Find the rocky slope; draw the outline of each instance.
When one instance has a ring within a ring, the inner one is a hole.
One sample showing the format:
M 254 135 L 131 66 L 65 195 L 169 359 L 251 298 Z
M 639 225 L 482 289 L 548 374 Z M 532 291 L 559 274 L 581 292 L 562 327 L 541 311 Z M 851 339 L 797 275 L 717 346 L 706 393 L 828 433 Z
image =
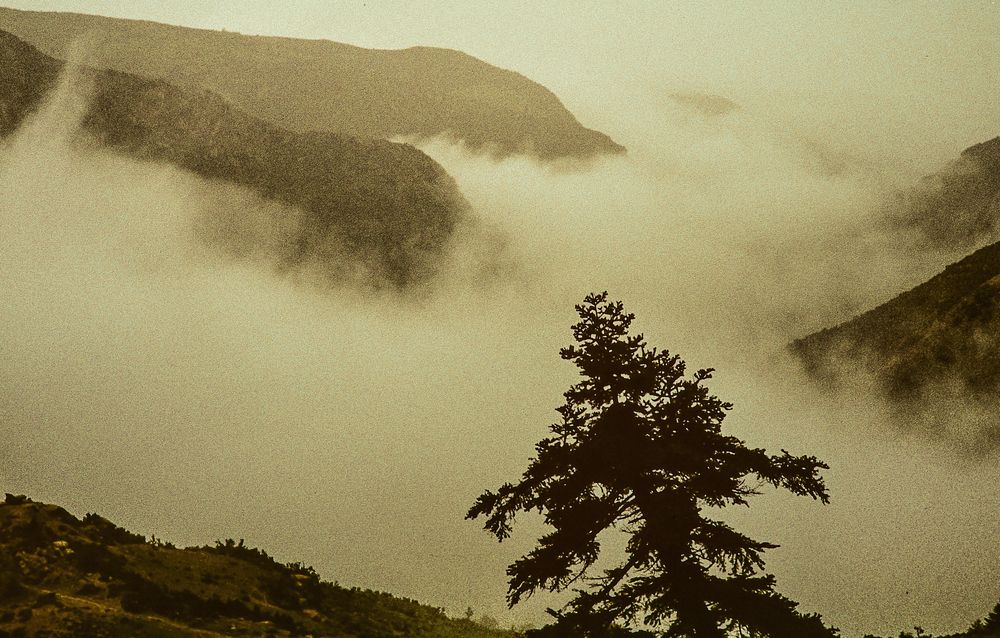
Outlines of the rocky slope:
M 625 150 L 604 134 L 584 128 L 550 91 L 515 72 L 498 68 L 458 51 L 424 47 L 401 50 L 373 50 L 327 41 L 254 36 L 87 15 L 0 9 L 0 29 L 8 30 L 55 57 L 62 57 L 76 41 L 86 42 L 98 66 L 163 79 L 183 88 L 213 90 L 246 112 L 293 131 L 320 130 L 383 138 L 445 136 L 463 141 L 472 148 L 502 155 L 528 153 L 543 159 L 578 158 Z
M 211 180 L 220 180 L 247 187 L 265 197 L 302 211 L 303 219 L 286 220 L 291 235 L 274 258 L 280 268 L 318 265 L 327 277 L 337 281 L 362 268 L 371 275 L 366 281 L 402 288 L 432 277 L 457 223 L 467 214 L 467 205 L 453 181 L 437 163 L 412 146 L 331 133 L 292 132 L 242 112 L 217 95 L 203 90 L 182 90 L 166 82 L 114 71 L 85 69 L 77 70 L 78 83 L 86 86 L 89 100 L 80 128 L 89 141 L 137 159 L 169 163 Z M 7 32 L 0 32 L 0 135 L 10 134 L 32 113 L 38 110 L 57 82 L 64 65 Z
M 209 546 L 181 549 L 131 533 L 92 513 L 79 519 L 59 507 L 8 495 L 0 507 L 0 637 L 49 638 L 175 638 L 226 636 L 327 636 L 331 638 L 513 638 L 510 632 L 487 628 L 470 621 L 450 619 L 441 610 L 379 592 L 345 587 L 320 580 L 311 568 L 298 564 L 282 565 L 263 552 L 230 540 Z

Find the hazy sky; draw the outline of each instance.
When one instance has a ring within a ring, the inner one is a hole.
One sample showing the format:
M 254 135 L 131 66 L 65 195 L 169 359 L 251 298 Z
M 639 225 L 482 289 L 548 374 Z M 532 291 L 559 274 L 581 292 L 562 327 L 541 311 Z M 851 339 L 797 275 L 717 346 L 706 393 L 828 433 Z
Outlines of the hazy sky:
M 113 518 L 134 530 L 185 544 L 240 536 L 282 558 L 314 564 L 324 577 L 410 596 L 460 614 L 467 605 L 507 620 L 541 620 L 545 599 L 508 615 L 503 609 L 504 567 L 534 541 L 532 524 L 502 546 L 461 516 L 479 491 L 517 477 L 574 375 L 556 354 L 569 340 L 573 306 L 587 291 L 607 289 L 640 316 L 637 324 L 654 345 L 669 347 L 697 366 L 719 367 L 714 391 L 738 405 L 727 425 L 753 444 L 817 455 L 830 463 L 831 506 L 773 497 L 737 517 L 751 533 L 783 544 L 768 559 L 782 591 L 853 635 L 891 632 L 917 623 L 934 632 L 960 629 L 996 603 L 1000 548 L 1000 471 L 994 461 L 975 463 L 918 435 L 901 439 L 883 422 L 880 403 L 861 395 L 843 405 L 813 392 L 780 354 L 787 340 L 849 317 L 930 276 L 953 256 L 913 254 L 870 224 L 883 196 L 974 143 L 1000 134 L 1000 8 L 993 4 L 597 4 L 581 12 L 578 3 L 284 3 L 279 14 L 266 2 L 38 2 L 10 3 L 17 8 L 70 10 L 256 33 L 327 38 L 367 46 L 437 45 L 457 48 L 527 75 L 553 89 L 586 125 L 607 131 L 630 151 L 579 172 L 558 171 L 523 159 L 494 162 L 436 142 L 423 147 L 453 174 L 479 217 L 507 236 L 519 270 L 486 290 L 471 285 L 457 266 L 424 303 L 293 286 L 259 265 L 225 263 L 192 240 L 191 225 L 225 201 L 240 212 L 263 204 L 250 193 L 210 184 L 177 170 L 79 148 L 67 139 L 80 96 L 64 95 L 0 149 L 0 285 L 10 299 L 0 307 L 0 479 L 7 488 Z M 723 118 L 704 118 L 667 98 L 682 89 L 721 93 L 746 107 Z M 980 424 L 956 414 L 951 435 L 958 440 Z M 844 159 L 846 171 L 826 172 L 817 154 Z

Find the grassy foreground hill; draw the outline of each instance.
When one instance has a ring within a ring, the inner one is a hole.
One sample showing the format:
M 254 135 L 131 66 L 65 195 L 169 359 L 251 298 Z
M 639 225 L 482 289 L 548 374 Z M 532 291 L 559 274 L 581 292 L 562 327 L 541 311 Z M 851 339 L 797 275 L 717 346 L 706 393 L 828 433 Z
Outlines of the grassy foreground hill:
M 583 127 L 551 91 L 517 73 L 493 66 L 455 50 L 424 47 L 395 50 L 367 49 L 329 41 L 242 35 L 230 32 L 193 29 L 157 23 L 78 14 L 0 9 L 0 29 L 8 30 L 57 58 L 78 40 L 92 44 L 92 52 L 101 67 L 163 79 L 186 89 L 207 89 L 219 93 L 238 108 L 293 131 L 320 130 L 383 138 L 444 136 L 463 141 L 470 147 L 503 155 L 528 153 L 544 159 L 579 158 L 625 150 L 604 134 Z
M 73 71 L 88 101 L 80 126 L 88 141 L 139 160 L 169 163 L 202 177 L 245 187 L 269 200 L 286 205 L 272 225 L 280 227 L 286 236 L 269 257 L 281 268 L 316 267 L 334 281 L 355 276 L 363 269 L 367 282 L 403 287 L 432 278 L 457 224 L 468 214 L 468 206 L 451 177 L 433 160 L 413 146 L 331 133 L 289 131 L 238 110 L 218 95 L 204 90 L 182 90 L 164 81 L 118 72 L 85 68 Z M 42 106 L 59 81 L 65 65 L 9 33 L 0 31 L 0 136 L 9 135 Z M 236 254 L 251 248 L 231 243 L 236 233 L 222 228 L 218 234 Z
M 9 495 L 0 507 L 0 637 L 49 638 L 185 638 L 223 636 L 326 636 L 332 638 L 513 638 L 512 632 L 484 627 L 469 620 L 448 618 L 442 610 L 386 594 L 321 581 L 311 568 L 298 564 L 282 565 L 263 552 L 229 540 L 210 546 L 181 549 L 128 532 L 94 513 L 78 519 L 60 507 Z

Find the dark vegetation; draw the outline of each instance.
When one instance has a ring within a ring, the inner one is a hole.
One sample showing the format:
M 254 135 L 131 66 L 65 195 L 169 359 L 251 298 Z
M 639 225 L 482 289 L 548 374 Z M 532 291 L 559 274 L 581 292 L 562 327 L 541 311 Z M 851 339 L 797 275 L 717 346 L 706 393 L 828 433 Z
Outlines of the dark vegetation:
M 137 159 L 166 162 L 204 177 L 247 187 L 267 198 L 303 211 L 303 218 L 275 220 L 288 235 L 269 256 L 280 269 L 315 267 L 334 282 L 365 273 L 364 283 L 402 288 L 433 277 L 453 232 L 469 208 L 451 177 L 434 161 L 412 146 L 331 133 L 291 132 L 240 111 L 218 95 L 202 90 L 182 90 L 165 82 L 119 72 L 80 69 L 78 82 L 88 90 L 90 99 L 81 129 L 100 145 Z M 9 135 L 42 104 L 45 96 L 55 87 L 64 65 L 8 33 L 0 31 L 0 135 Z M 239 253 L 250 249 L 233 242 L 233 233 L 221 228 L 214 238 L 229 251 Z
M 188 89 L 204 88 L 219 93 L 240 109 L 295 132 L 319 130 L 382 138 L 444 136 L 463 141 L 471 148 L 500 154 L 529 153 L 543 159 L 582 158 L 625 150 L 604 134 L 584 128 L 549 90 L 517 73 L 501 69 L 454 50 L 420 47 L 401 50 L 373 50 L 327 41 L 241 35 L 236 33 L 192 29 L 148 22 L 66 13 L 36 12 L 0 9 L 0 26 L 58 58 L 78 39 L 91 43 L 99 66 L 162 79 Z
M 330 638 L 580 638 L 579 630 L 564 622 L 518 632 L 495 629 L 495 623 L 473 623 L 471 609 L 462 620 L 447 617 L 442 610 L 383 593 L 321 581 L 312 569 L 299 563 L 281 564 L 263 551 L 229 538 L 211 545 L 181 549 L 128 531 L 93 513 L 78 519 L 59 507 L 8 494 L 0 506 L 0 638 L 184 638 L 220 636 L 326 636 Z M 1000 602 L 991 613 L 962 633 L 932 636 L 917 628 L 899 634 L 900 638 L 1000 638 Z M 597 635 L 612 638 L 657 638 L 658 632 L 612 625 Z M 793 632 L 774 635 L 792 638 L 810 635 Z
M 229 539 L 210 546 L 181 549 L 133 534 L 92 513 L 79 520 L 59 507 L 9 495 L 0 508 L 0 637 L 14 636 L 59 638 L 80 637 L 219 636 L 327 636 L 341 638 L 385 638 L 407 636 L 426 638 L 500 638 L 513 636 L 510 632 L 487 628 L 468 619 L 450 619 L 442 610 L 383 593 L 321 581 L 313 569 L 297 563 L 283 565 L 260 550 Z
M 485 517 L 485 528 L 502 541 L 510 536 L 516 515 L 537 510 L 552 529 L 530 553 L 510 565 L 508 602 L 512 606 L 539 590 L 561 591 L 574 586 L 575 596 L 561 611 L 554 611 L 556 626 L 533 635 L 604 637 L 628 635 L 700 638 L 724 638 L 731 635 L 810 638 L 838 636 L 815 615 L 799 614 L 796 603 L 775 591 L 775 578 L 764 573 L 763 551 L 777 546 L 749 538 L 723 522 L 709 517 L 708 512 L 732 505 L 743 506 L 766 485 L 827 502 L 829 497 L 819 471 L 828 467 L 813 456 L 771 455 L 722 433 L 721 426 L 730 405 L 710 394 L 704 382 L 710 379 L 712 370 L 699 370 L 688 379 L 684 362 L 675 354 L 649 347 L 642 336 L 629 333 L 634 316 L 604 294 L 588 296 L 576 309 L 581 321 L 572 328 L 577 344 L 563 349 L 560 356 L 576 364 L 583 379 L 566 391 L 558 422 L 550 426 L 551 436 L 536 444 L 536 454 L 517 485 L 509 483 L 478 497 L 467 518 Z M 599 575 L 592 573 L 601 556 L 600 533 L 615 529 L 626 537 L 625 558 Z M 632 635 L 622 626 L 637 623 L 656 630 Z

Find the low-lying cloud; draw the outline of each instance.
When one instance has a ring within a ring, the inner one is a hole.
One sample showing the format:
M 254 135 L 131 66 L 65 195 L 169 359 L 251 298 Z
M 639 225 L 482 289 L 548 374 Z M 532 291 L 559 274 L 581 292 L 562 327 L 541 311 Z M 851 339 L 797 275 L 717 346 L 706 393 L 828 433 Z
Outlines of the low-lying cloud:
M 503 610 L 504 566 L 531 546 L 533 522 L 499 547 L 462 515 L 478 492 L 519 475 L 574 373 L 556 354 L 569 341 L 574 305 L 589 291 L 608 289 L 638 316 L 636 324 L 652 344 L 676 351 L 693 367 L 718 367 L 713 390 L 736 405 L 728 426 L 751 444 L 817 455 L 830 463 L 831 506 L 770 496 L 736 519 L 752 533 L 784 545 L 769 560 L 781 590 L 852 634 L 885 632 L 914 621 L 934 631 L 960 627 L 995 602 L 996 567 L 981 557 L 997 555 L 996 499 L 980 489 L 1000 478 L 992 465 L 963 464 L 950 450 L 894 437 L 878 401 L 861 396 L 847 403 L 814 392 L 782 353 L 789 339 L 846 318 L 933 274 L 941 256 L 913 254 L 873 223 L 875 209 L 896 179 L 851 163 L 833 173 L 814 160 L 813 150 L 741 110 L 708 119 L 667 106 L 625 157 L 603 160 L 583 171 L 561 171 L 518 159 L 497 163 L 440 143 L 424 146 L 457 180 L 490 234 L 474 231 L 478 249 L 460 242 L 452 268 L 424 296 L 403 298 L 311 285 L 277 273 L 258 254 L 283 233 L 268 226 L 270 204 L 249 192 L 202 180 L 169 166 L 139 163 L 85 145 L 66 133 L 66 110 L 52 107 L 31 121 L 0 150 L 0 288 L 5 292 L 0 340 L 0 477 L 6 489 L 65 504 L 78 515 L 93 509 L 133 529 L 184 544 L 240 536 L 285 560 L 312 562 L 326 578 L 409 596 L 459 612 L 469 605 L 506 621 L 543 620 L 544 596 L 509 615 Z M 223 257 L 202 239 L 207 228 L 224 242 L 233 226 L 255 238 L 237 259 Z M 493 271 L 467 266 L 500 240 Z

